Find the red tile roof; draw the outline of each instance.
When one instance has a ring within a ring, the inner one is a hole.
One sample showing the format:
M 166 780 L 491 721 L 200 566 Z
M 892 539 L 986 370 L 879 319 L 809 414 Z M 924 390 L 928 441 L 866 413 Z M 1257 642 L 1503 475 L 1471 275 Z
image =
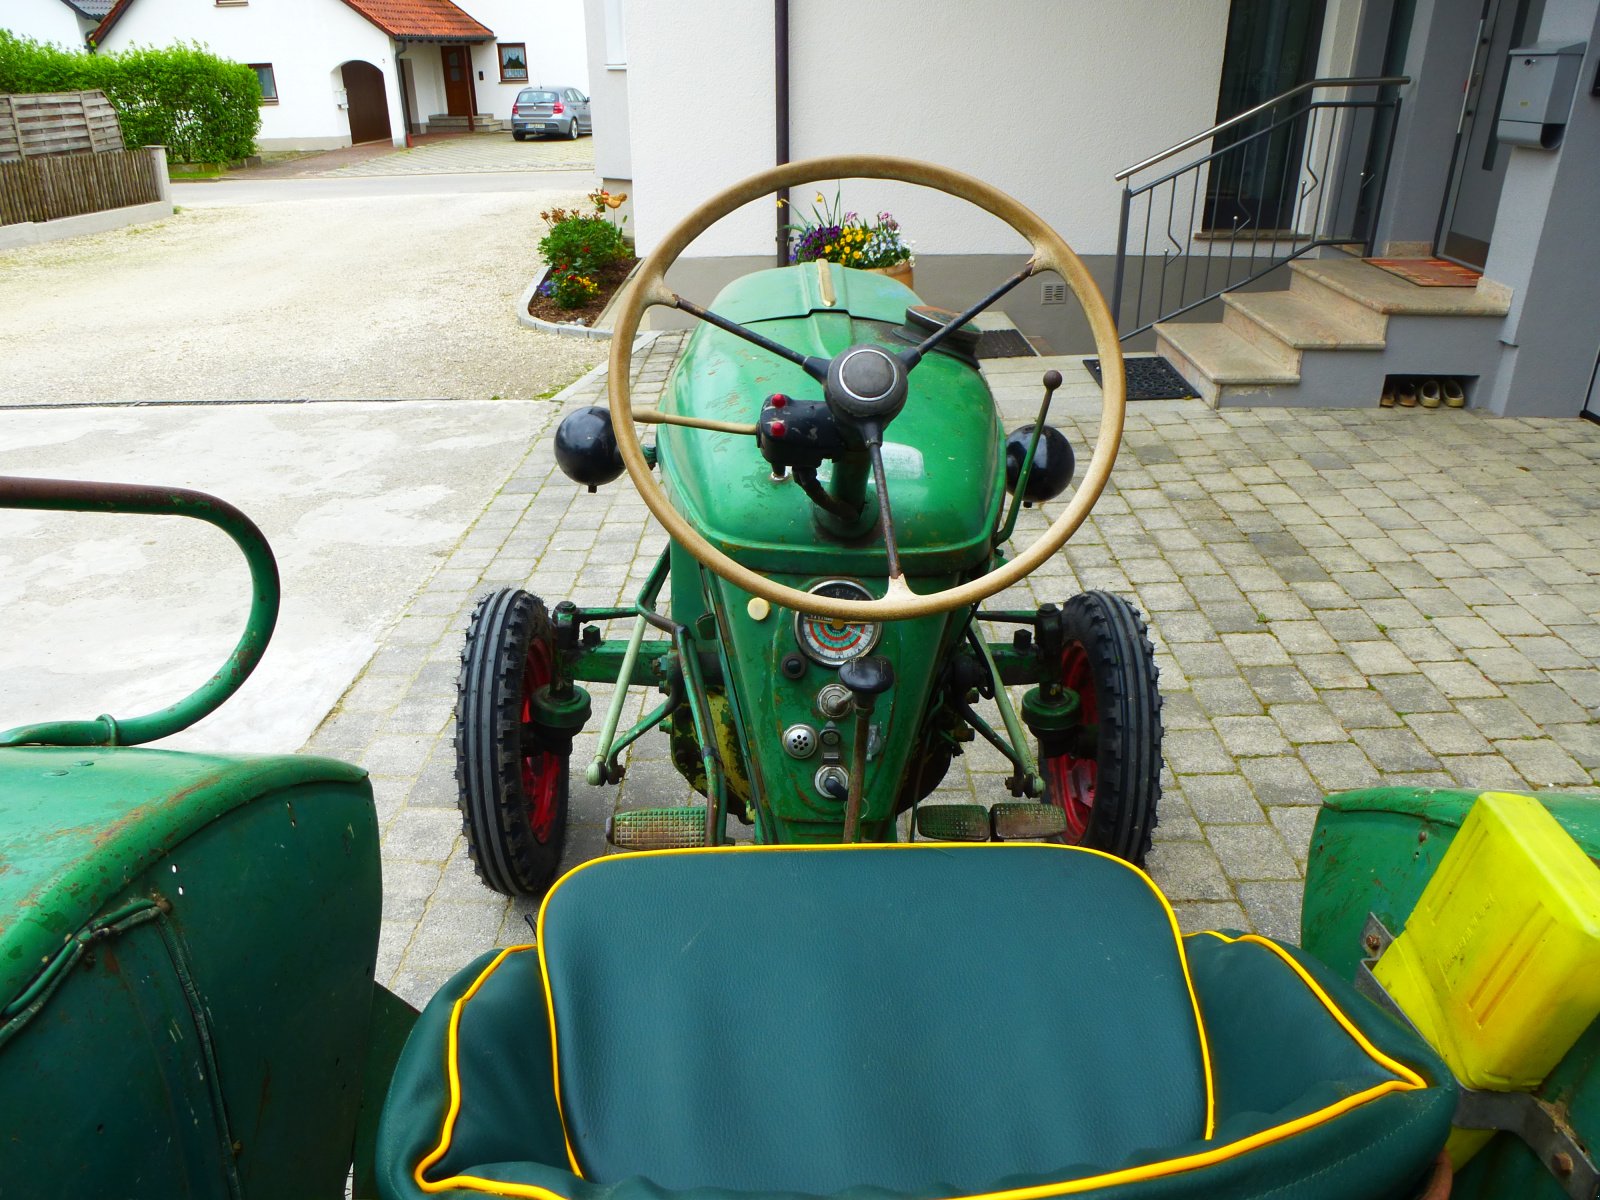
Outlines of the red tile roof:
M 346 4 L 393 37 L 406 40 L 415 39 L 435 41 L 477 41 L 492 40 L 494 33 L 449 0 L 343 0 Z
M 343 0 L 347 5 L 392 37 L 404 40 L 420 40 L 446 42 L 479 42 L 493 39 L 494 33 L 449 0 Z M 118 0 L 90 36 L 92 42 L 99 44 L 133 1 Z

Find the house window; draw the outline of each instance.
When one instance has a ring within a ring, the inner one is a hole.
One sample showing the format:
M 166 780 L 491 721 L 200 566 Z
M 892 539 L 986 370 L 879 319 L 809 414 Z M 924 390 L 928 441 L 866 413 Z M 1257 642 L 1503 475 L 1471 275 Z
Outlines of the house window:
M 249 64 L 256 73 L 260 87 L 263 105 L 276 105 L 279 101 L 272 64 Z
M 605 0 L 604 9 L 605 35 L 605 66 L 609 69 L 625 69 L 627 61 L 626 41 L 623 20 L 624 16 L 623 0 Z
M 525 43 L 498 43 L 498 51 L 501 82 L 526 83 L 529 78 Z

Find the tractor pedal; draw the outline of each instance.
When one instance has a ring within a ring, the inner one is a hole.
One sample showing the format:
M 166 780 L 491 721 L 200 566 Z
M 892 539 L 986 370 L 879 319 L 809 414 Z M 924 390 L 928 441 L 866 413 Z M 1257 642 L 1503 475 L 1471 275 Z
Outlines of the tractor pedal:
M 1065 812 L 1057 805 L 1031 802 L 1002 802 L 994 804 L 991 810 L 994 838 L 999 841 L 1022 841 L 1039 840 L 1060 835 L 1067 829 Z
M 702 847 L 706 845 L 707 808 L 703 805 L 633 809 L 616 811 L 607 822 L 606 836 L 609 843 L 620 850 L 637 851 Z
M 917 808 L 916 832 L 926 840 L 950 842 L 987 842 L 990 837 L 990 820 L 988 810 L 978 804 L 935 804 Z

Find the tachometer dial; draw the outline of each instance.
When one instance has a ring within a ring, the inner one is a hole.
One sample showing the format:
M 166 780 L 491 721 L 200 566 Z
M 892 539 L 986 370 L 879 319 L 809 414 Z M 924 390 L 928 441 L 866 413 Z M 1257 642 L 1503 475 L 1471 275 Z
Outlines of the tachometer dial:
M 829 618 L 797 613 L 795 621 L 795 635 L 801 650 L 814 661 L 826 667 L 837 668 L 846 662 L 871 652 L 881 635 L 882 626 L 876 623 L 835 621 Z M 829 580 L 810 588 L 811 594 L 832 598 L 865 601 L 875 598 L 862 585 L 848 580 Z

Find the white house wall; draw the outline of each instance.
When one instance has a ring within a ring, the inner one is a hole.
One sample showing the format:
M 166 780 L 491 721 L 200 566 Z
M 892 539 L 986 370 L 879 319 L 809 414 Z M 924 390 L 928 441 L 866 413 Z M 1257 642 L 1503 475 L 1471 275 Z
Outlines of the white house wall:
M 533 83 L 556 83 L 589 92 L 589 63 L 584 45 L 584 7 L 581 0 L 456 0 L 459 6 L 494 31 L 494 41 L 472 45 L 472 84 L 477 88 L 478 110 L 482 116 L 510 120 L 510 107 L 517 102 L 517 93 Z M 499 42 L 522 42 L 528 49 L 528 83 L 499 83 Z M 416 46 L 405 55 L 414 59 L 431 53 L 437 68 L 438 46 Z M 445 98 L 440 90 L 424 116 L 445 111 Z M 436 69 L 438 88 L 443 88 L 443 71 Z
M 177 0 L 134 0 L 115 24 L 101 49 L 116 53 L 134 44 L 167 46 L 179 41 L 197 41 L 221 57 L 244 63 L 272 63 L 280 103 L 262 106 L 262 125 L 257 144 L 265 148 L 327 148 L 351 144 L 350 131 L 338 69 L 351 59 L 368 62 L 383 72 L 391 126 L 397 141 L 403 144 L 403 125 L 392 43 L 388 36 L 339 0 L 260 0 L 241 6 L 182 3 Z
M 587 39 L 591 112 L 595 126 L 594 147 L 596 173 L 604 180 L 632 180 L 631 139 L 626 56 L 626 30 L 609 28 L 608 9 L 620 20 L 622 9 L 621 0 L 585 0 L 586 35 Z
M 68 49 L 81 50 L 85 45 L 80 23 L 71 9 L 60 0 L 0 0 L 0 28 L 19 36 Z
M 791 6 L 791 158 L 846 153 L 884 153 L 931 160 L 986 179 L 1031 206 L 1084 254 L 1114 254 L 1119 216 L 1115 171 L 1209 125 L 1214 120 L 1229 0 L 1126 0 L 1023 0 L 978 6 L 963 0 L 809 0 Z M 626 7 L 633 185 L 639 248 L 652 249 L 669 227 L 714 190 L 773 164 L 774 145 L 772 9 L 743 0 L 629 0 Z M 970 255 L 1021 251 L 1021 241 L 993 220 L 957 200 L 897 185 L 853 184 L 843 194 L 846 208 L 894 211 L 921 253 Z M 693 244 L 698 256 L 764 255 L 774 248 L 771 201 L 748 206 Z M 794 197 L 808 207 L 810 190 Z

